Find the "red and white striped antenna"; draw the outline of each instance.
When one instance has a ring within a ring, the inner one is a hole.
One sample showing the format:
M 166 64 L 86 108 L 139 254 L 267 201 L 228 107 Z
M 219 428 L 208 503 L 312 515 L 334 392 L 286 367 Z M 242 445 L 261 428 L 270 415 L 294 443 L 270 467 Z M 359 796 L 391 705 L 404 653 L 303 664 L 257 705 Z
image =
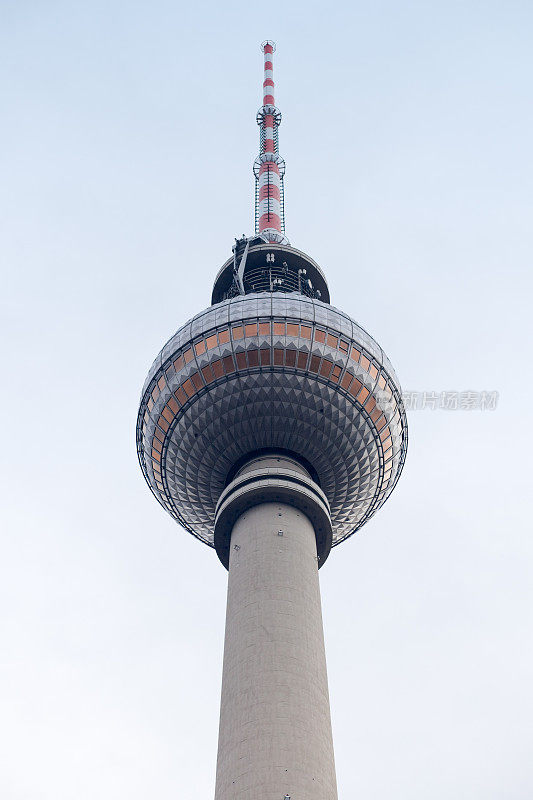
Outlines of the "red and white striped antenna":
M 281 122 L 281 113 L 275 105 L 273 71 L 273 54 L 276 48 L 274 41 L 266 40 L 261 45 L 264 57 L 263 105 L 257 113 L 256 119 L 260 129 L 260 152 L 254 163 L 255 189 L 255 233 L 266 241 L 289 244 L 285 234 L 284 205 L 284 183 L 285 163 L 279 154 L 278 137 L 278 128 Z

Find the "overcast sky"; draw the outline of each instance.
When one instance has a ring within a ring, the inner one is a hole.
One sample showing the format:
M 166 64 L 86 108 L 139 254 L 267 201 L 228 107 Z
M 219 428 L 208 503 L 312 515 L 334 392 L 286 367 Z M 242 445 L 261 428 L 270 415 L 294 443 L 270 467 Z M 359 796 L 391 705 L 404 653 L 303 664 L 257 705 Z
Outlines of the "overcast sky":
M 261 100 L 263 38 L 276 39 L 276 100 L 283 113 L 279 149 L 286 160 L 286 215 L 289 240 L 319 261 L 329 280 L 332 302 L 368 329 L 390 356 L 405 391 L 498 390 L 496 411 L 410 411 L 410 448 L 403 476 L 387 504 L 357 535 L 336 549 L 320 574 L 340 800 L 530 800 L 533 794 L 531 451 L 532 400 L 531 347 L 533 136 L 531 96 L 533 7 L 530 2 L 287 2 L 272 5 L 246 2 L 36 2 L 0 2 L 2 347 L 3 351 L 2 512 L 3 553 L 0 564 L 0 794 L 3 800 L 206 800 L 213 797 L 227 576 L 213 552 L 181 530 L 154 500 L 142 478 L 135 454 L 135 423 L 140 391 L 152 359 L 173 332 L 209 302 L 213 277 L 229 254 L 234 236 L 253 231 L 253 161 L 259 149 L 255 115 Z

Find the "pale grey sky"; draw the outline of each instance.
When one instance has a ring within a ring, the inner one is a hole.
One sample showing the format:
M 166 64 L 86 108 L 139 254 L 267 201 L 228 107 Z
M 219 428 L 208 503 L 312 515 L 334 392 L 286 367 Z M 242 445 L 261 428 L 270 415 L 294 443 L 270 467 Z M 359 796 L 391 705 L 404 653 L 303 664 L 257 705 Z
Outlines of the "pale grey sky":
M 170 800 L 213 796 L 222 654 L 226 575 L 213 552 L 182 531 L 152 499 L 136 462 L 134 429 L 139 394 L 150 363 L 172 332 L 209 302 L 213 277 L 230 252 L 233 237 L 252 230 L 252 163 L 259 145 L 255 114 L 261 100 L 261 39 L 276 39 L 277 102 L 284 114 L 279 146 L 286 161 L 287 236 L 322 265 L 329 280 L 333 303 L 356 318 L 385 347 L 405 390 L 499 390 L 496 412 L 411 411 L 407 465 L 393 496 L 362 532 L 334 551 L 321 576 L 339 790 L 341 800 L 530 800 L 533 790 L 531 453 L 532 127 L 531 87 L 533 10 L 529 2 L 288 2 L 284 4 L 217 3 L 1 2 L 1 223 L 3 388 L 2 555 L 0 567 L 0 794 L 4 800 Z

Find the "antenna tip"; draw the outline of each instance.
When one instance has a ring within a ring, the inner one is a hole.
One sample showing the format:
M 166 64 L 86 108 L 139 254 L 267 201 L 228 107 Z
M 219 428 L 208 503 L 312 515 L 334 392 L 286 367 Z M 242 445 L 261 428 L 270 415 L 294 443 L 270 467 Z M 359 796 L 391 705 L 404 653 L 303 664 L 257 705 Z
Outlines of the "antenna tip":
M 261 43 L 260 47 L 262 52 L 264 53 L 267 46 L 271 46 L 272 48 L 272 52 L 275 52 L 276 48 L 276 45 L 274 41 L 270 40 L 266 40 Z

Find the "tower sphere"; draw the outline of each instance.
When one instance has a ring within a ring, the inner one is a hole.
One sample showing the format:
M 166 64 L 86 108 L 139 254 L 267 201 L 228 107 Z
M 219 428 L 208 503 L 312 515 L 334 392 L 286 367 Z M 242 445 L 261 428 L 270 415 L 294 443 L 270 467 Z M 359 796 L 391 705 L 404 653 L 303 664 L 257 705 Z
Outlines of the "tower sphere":
M 211 305 L 180 328 L 159 353 L 150 370 L 143 389 L 137 424 L 137 449 L 143 473 L 156 498 L 183 527 L 208 545 L 215 546 L 224 564 L 227 560 L 223 544 L 217 545 L 215 523 L 220 496 L 246 459 L 273 451 L 287 453 L 305 466 L 320 488 L 332 520 L 318 554 L 323 565 L 331 546 L 340 543 L 360 528 L 387 499 L 399 478 L 407 450 L 407 425 L 399 384 L 390 362 L 377 342 L 354 320 L 330 304 L 326 279 L 317 264 L 300 250 L 258 237 L 236 241 L 233 257 L 221 268 L 215 282 Z

